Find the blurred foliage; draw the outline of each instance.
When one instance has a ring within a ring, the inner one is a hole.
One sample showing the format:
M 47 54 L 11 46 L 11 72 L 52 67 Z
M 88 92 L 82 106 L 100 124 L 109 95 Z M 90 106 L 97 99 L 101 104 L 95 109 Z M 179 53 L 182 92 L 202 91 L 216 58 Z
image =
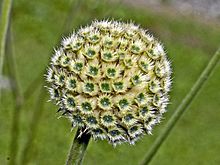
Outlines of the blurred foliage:
M 132 8 L 121 3 L 113 4 L 105 0 L 101 1 L 91 0 L 65 0 L 61 1 L 57 0 L 41 0 L 35 1 L 21 0 L 14 1 L 12 15 L 12 33 L 14 37 L 14 48 L 16 67 L 20 86 L 23 94 L 29 87 L 31 96 L 27 97 L 21 110 L 21 116 L 19 146 L 19 162 L 26 143 L 28 135 L 33 131 L 30 128 L 30 124 L 33 119 L 34 109 L 42 112 L 39 120 L 38 127 L 34 141 L 30 148 L 28 157 L 30 164 L 64 164 L 74 132 L 70 132 L 70 122 L 62 118 L 57 120 L 58 115 L 56 113 L 57 107 L 47 102 L 48 96 L 42 97 L 44 106 L 39 106 L 39 96 L 41 92 L 42 81 L 38 77 L 42 78 L 49 58 L 52 54 L 54 45 L 58 45 L 63 36 L 80 27 L 89 23 L 94 19 L 111 19 L 127 21 L 131 20 L 152 32 L 156 36 L 161 39 L 165 46 L 173 66 L 173 88 L 171 94 L 171 102 L 162 124 L 154 128 L 153 136 L 146 136 L 139 140 L 135 146 L 131 146 L 126 144 L 114 148 L 105 141 L 91 141 L 84 162 L 85 165 L 101 164 L 106 165 L 119 164 L 134 165 L 141 161 L 143 157 L 154 140 L 165 126 L 168 118 L 173 112 L 184 96 L 189 90 L 217 48 L 220 42 L 220 28 L 205 24 L 186 17 L 163 13 L 146 9 Z M 151 164 L 176 164 L 180 165 L 191 164 L 220 164 L 220 143 L 219 139 L 220 135 L 219 129 L 220 125 L 219 121 L 220 117 L 219 106 L 220 92 L 220 66 L 218 66 L 213 75 L 188 111 L 184 115 L 178 123 L 154 159 Z M 10 132 L 14 101 L 10 91 L 3 91 L 3 96 L 0 105 L 0 164 L 6 164 L 8 160 L 10 136 Z M 30 84 L 35 84 L 34 88 L 30 88 Z M 7 73 L 7 67 L 5 67 L 5 73 Z

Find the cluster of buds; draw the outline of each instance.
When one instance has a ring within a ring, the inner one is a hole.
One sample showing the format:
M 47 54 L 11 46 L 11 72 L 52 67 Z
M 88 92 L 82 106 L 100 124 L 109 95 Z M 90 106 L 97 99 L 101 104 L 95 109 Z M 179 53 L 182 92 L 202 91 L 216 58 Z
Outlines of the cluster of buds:
M 91 25 L 80 29 L 68 37 L 64 38 L 59 49 L 55 51 L 46 75 L 51 100 L 55 102 L 59 107 L 59 111 L 71 120 L 73 127 L 81 127 L 93 136 L 94 139 L 107 139 L 111 144 L 115 145 L 124 142 L 128 142 L 132 144 L 144 134 L 151 134 L 152 128 L 155 124 L 159 123 L 168 103 L 168 93 L 170 89 L 171 81 L 170 77 L 171 73 L 170 65 L 165 52 L 161 43 L 145 30 L 132 23 L 127 23 L 112 21 L 94 21 Z

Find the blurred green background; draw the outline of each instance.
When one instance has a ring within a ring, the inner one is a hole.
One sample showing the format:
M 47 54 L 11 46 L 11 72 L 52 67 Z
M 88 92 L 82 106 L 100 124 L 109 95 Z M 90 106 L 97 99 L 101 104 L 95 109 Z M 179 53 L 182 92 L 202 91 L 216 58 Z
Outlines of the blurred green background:
M 4 165 L 9 162 L 10 144 L 12 133 L 12 125 L 13 115 L 16 111 L 20 111 L 17 116 L 20 120 L 18 140 L 18 154 L 17 163 L 22 161 L 24 150 L 28 165 L 48 165 L 52 164 L 57 165 L 64 164 L 74 133 L 71 129 L 69 121 L 63 118 L 57 119 L 58 115 L 56 113 L 57 107 L 48 101 L 49 95 L 45 92 L 43 75 L 54 47 L 59 46 L 60 39 L 81 26 L 88 24 L 95 19 L 111 19 L 127 21 L 133 20 L 136 23 L 141 25 L 141 27 L 146 28 L 162 41 L 165 46 L 172 64 L 173 72 L 173 85 L 171 95 L 171 102 L 161 124 L 155 127 L 153 132 L 153 136 L 145 136 L 141 139 L 133 146 L 126 144 L 121 145 L 114 148 L 105 141 L 95 141 L 91 140 L 84 161 L 84 165 L 136 165 L 141 161 L 153 142 L 160 133 L 182 99 L 190 89 L 220 44 L 220 26 L 211 22 L 207 23 L 199 21 L 189 17 L 177 15 L 171 11 L 153 10 L 146 8 L 132 7 L 119 2 L 113 3 L 109 1 L 85 0 L 40 0 L 36 1 L 22 0 L 18 0 L 13 3 L 11 26 L 11 35 L 12 39 L 11 46 L 13 50 L 16 65 L 15 67 L 20 91 L 24 98 L 21 108 L 17 106 L 13 95 L 10 90 L 2 90 L 2 95 L 0 105 L 0 164 Z M 153 165 L 216 165 L 220 164 L 220 76 L 220 68 L 219 64 L 215 71 L 195 101 L 177 124 L 151 163 Z M 5 58 L 6 62 L 4 68 L 4 75 L 9 76 L 11 63 L 6 61 L 10 58 Z M 31 137 L 33 143 L 27 141 Z

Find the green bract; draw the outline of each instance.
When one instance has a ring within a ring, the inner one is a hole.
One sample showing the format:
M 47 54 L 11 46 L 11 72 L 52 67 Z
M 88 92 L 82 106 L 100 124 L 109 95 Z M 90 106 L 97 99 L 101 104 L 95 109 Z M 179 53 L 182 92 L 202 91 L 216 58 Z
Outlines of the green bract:
M 168 103 L 168 93 L 170 89 L 171 81 L 170 77 L 171 73 L 170 64 L 161 43 L 146 31 L 132 23 L 126 23 L 111 21 L 94 21 L 91 25 L 80 29 L 67 38 L 63 39 L 61 46 L 55 53 L 52 58 L 46 77 L 51 98 L 59 107 L 59 111 L 63 111 L 63 115 L 67 116 L 71 120 L 73 127 L 81 127 L 86 128 L 87 132 L 91 134 L 94 139 L 106 139 L 114 145 L 124 142 L 128 142 L 132 144 L 140 137 L 145 134 L 151 134 L 152 128 L 155 124 L 159 123 Z

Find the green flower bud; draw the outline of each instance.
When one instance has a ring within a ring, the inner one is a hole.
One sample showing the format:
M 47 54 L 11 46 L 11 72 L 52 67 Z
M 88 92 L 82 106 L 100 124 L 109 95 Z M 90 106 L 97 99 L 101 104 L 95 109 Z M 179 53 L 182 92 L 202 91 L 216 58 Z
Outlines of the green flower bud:
M 72 127 L 81 127 L 86 128 L 87 133 L 91 134 L 94 139 L 107 139 L 111 144 L 116 145 L 125 142 L 132 144 L 144 134 L 151 134 L 154 125 L 160 122 L 169 100 L 168 94 L 170 90 L 171 82 L 171 70 L 170 65 L 163 47 L 159 41 L 146 31 L 132 23 L 127 23 L 112 21 L 94 21 L 90 26 L 84 27 L 75 32 L 68 37 L 63 39 L 61 46 L 53 55 L 49 66 L 47 70 L 46 79 L 50 96 L 50 100 L 59 106 L 59 111 L 72 121 Z

